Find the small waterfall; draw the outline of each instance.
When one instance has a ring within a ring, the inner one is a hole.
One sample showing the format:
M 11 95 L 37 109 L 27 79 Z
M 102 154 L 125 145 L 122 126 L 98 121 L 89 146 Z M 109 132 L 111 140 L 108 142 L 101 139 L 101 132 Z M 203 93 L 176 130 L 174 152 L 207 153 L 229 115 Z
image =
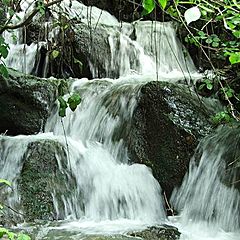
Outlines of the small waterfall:
M 139 83 L 117 82 L 107 79 L 106 80 L 86 81 L 80 80 L 73 83 L 72 90 L 80 92 L 83 99 L 81 106 L 74 112 L 69 111 L 63 121 L 63 126 L 56 110 L 49 119 L 46 128 L 46 133 L 33 136 L 27 136 L 9 137 L 1 136 L 1 162 L 0 177 L 6 178 L 12 182 L 14 191 L 9 192 L 8 204 L 13 208 L 21 210 L 20 205 L 21 197 L 18 193 L 18 184 L 19 176 L 23 167 L 23 159 L 25 159 L 29 144 L 42 139 L 48 139 L 57 141 L 68 149 L 68 161 L 67 168 L 64 168 L 65 156 L 57 156 L 59 170 L 70 180 L 66 183 L 66 188 L 71 190 L 66 194 L 62 189 L 60 193 L 58 188 L 54 189 L 54 184 L 52 195 L 57 216 L 55 217 L 61 219 L 103 221 L 125 219 L 151 225 L 163 222 L 166 218 L 162 200 L 160 184 L 154 178 L 150 169 L 143 164 L 130 164 L 125 143 L 128 137 L 131 118 L 136 105 L 136 100 L 140 87 Z M 66 140 L 64 134 L 64 129 L 66 134 Z
M 138 164 L 129 165 L 128 161 L 127 150 L 124 144 L 128 136 L 131 117 L 136 104 L 136 98 L 139 88 L 139 84 L 116 84 L 108 80 L 97 80 L 92 82 L 85 82 L 81 81 L 73 83 L 73 89 L 80 91 L 83 99 L 81 106 L 74 112 L 68 112 L 67 117 L 63 119 L 63 123 L 65 130 L 67 136 L 84 146 L 84 150 L 79 158 L 79 154 L 75 154 L 76 150 L 71 147 L 70 152 L 70 167 L 77 182 L 77 193 L 73 192 L 72 196 L 63 196 L 67 215 L 72 215 L 79 218 L 84 217 L 94 220 L 105 220 L 109 219 L 113 220 L 123 218 L 135 220 L 139 220 L 149 223 L 158 222 L 165 219 L 165 215 L 161 198 L 161 192 L 159 184 L 153 177 L 151 172 L 146 166 Z M 55 135 L 63 136 L 63 126 L 56 111 L 49 120 L 46 127 L 46 131 L 53 131 Z M 75 206 L 83 206 L 83 208 L 71 213 L 70 202 Z M 59 205 L 56 198 L 55 207 Z M 84 203 L 79 204 L 80 200 Z
M 197 72 L 189 55 L 177 38 L 175 28 L 172 23 L 164 23 L 145 21 L 139 21 L 132 23 L 121 23 L 107 12 L 94 7 L 88 7 L 81 3 L 75 0 L 71 1 L 65 0 L 61 4 L 61 8 L 57 5 L 51 7 L 52 17 L 46 20 L 45 27 L 46 32 L 44 36 L 44 42 L 37 43 L 33 42 L 29 47 L 26 43 L 26 29 L 21 29 L 5 33 L 6 40 L 10 45 L 10 52 L 6 62 L 7 66 L 11 67 L 26 73 L 38 73 L 38 70 L 33 67 L 38 68 L 39 63 L 35 63 L 39 52 L 42 46 L 45 46 L 47 52 L 42 74 L 45 78 L 47 74 L 46 70 L 49 63 L 48 41 L 54 43 L 58 37 L 59 32 L 57 27 L 53 28 L 55 22 L 58 18 L 58 13 L 64 9 L 68 13 L 70 21 L 78 21 L 86 24 L 92 33 L 96 29 L 101 29 L 109 34 L 107 39 L 111 56 L 105 56 L 105 77 L 111 77 L 118 78 L 119 76 L 136 75 L 145 75 L 149 76 L 153 79 L 157 78 L 163 80 L 174 81 L 184 79 L 191 80 L 202 77 Z M 22 11 L 18 13 L 14 19 L 14 23 L 21 21 L 30 13 L 33 7 L 33 1 L 25 1 L 21 6 Z M 99 76 L 99 68 L 98 64 L 88 60 L 90 69 L 93 77 L 95 78 Z M 41 17 L 37 16 L 33 22 L 36 21 L 36 27 Z M 17 41 L 12 41 L 12 35 L 16 36 Z M 89 48 L 90 54 L 94 54 Z
M 37 44 L 35 43 L 31 43 L 31 45 L 27 45 L 26 42 L 26 30 L 25 28 L 22 28 L 18 29 L 9 31 L 5 31 L 4 34 L 5 41 L 9 44 L 9 52 L 8 56 L 5 60 L 6 65 L 19 71 L 24 73 L 29 74 L 32 72 L 35 62 L 36 55 L 37 49 Z M 15 14 L 14 15 L 12 19 L 12 24 L 16 24 L 19 23 L 20 18 L 22 21 L 33 8 L 33 4 L 31 3 L 34 1 L 23 1 L 21 4 L 21 11 Z M 8 12 L 8 17 L 10 18 L 9 14 Z
M 68 158 L 66 169 L 63 166 L 64 156 L 56 156 L 61 173 L 69 179 L 66 187 L 72 190 L 66 194 L 53 189 L 52 196 L 57 219 L 77 220 L 76 226 L 80 221 L 99 222 L 113 222 L 113 220 L 128 220 L 127 224 L 131 222 L 138 221 L 147 225 L 162 223 L 166 219 L 160 186 L 154 178 L 150 169 L 144 165 L 130 163 L 127 152 L 127 144 L 133 112 L 137 104 L 137 100 L 142 83 L 158 79 L 172 81 L 184 79 L 190 81 L 200 77 L 190 57 L 177 38 L 175 28 L 172 23 L 145 22 L 139 21 L 132 23 L 119 23 L 116 18 L 106 12 L 95 7 L 87 7 L 75 0 L 63 0 L 61 6 L 72 18 L 87 24 L 91 30 L 98 28 L 107 31 L 110 57 L 102 59 L 105 63 L 106 77 L 113 77 L 117 79 L 74 80 L 71 91 L 79 92 L 83 100 L 75 112 L 67 111 L 67 117 L 59 119 L 57 106 L 54 110 L 45 127 L 45 133 L 32 136 L 22 136 L 12 137 L 0 136 L 0 178 L 5 178 L 12 182 L 14 191 L 7 189 L 3 196 L 8 195 L 8 202 L 11 207 L 21 210 L 20 205 L 21 197 L 18 193 L 18 179 L 23 166 L 24 155 L 28 150 L 29 144 L 42 139 L 48 139 L 56 141 L 65 147 Z M 238 181 L 235 177 L 227 179 L 226 172 L 231 171 L 231 167 L 237 157 L 233 155 L 239 147 L 239 128 L 234 129 L 221 129 L 214 135 L 203 140 L 200 144 L 191 162 L 189 172 L 186 176 L 181 187 L 175 190 L 172 197 L 173 206 L 181 213 L 181 226 L 202 222 L 206 222 L 210 226 L 216 226 L 221 234 L 220 228 L 229 231 L 238 231 L 240 223 L 239 214 L 240 205 L 238 192 L 231 183 Z M 38 48 L 34 42 L 29 46 L 25 44 L 23 29 L 14 32 L 17 37 L 17 44 L 12 41 L 11 33 L 5 33 L 5 37 L 10 45 L 10 52 L 6 62 L 8 66 L 26 73 L 32 73 Z M 236 238 L 226 235 L 209 238 L 207 235 L 199 238 L 187 237 L 182 239 L 213 240 L 239 240 L 239 234 Z M 18 15 L 22 20 L 31 10 L 33 0 L 28 0 L 22 6 L 22 11 Z M 89 64 L 93 76 L 98 76 L 98 67 L 89 60 Z M 56 38 L 58 30 L 45 33 L 50 38 Z M 58 6 L 53 6 L 53 16 L 59 10 Z M 43 75 L 47 75 L 47 68 L 46 63 Z M 50 26 L 52 22 L 48 22 L 45 26 Z M 43 42 L 39 46 L 47 44 Z
M 181 187 L 174 192 L 172 196 L 172 202 L 174 206 L 181 213 L 181 217 L 184 224 L 191 223 L 205 222 L 216 227 L 231 231 L 238 230 L 240 225 L 240 217 L 239 213 L 240 209 L 240 193 L 234 186 L 239 180 L 237 175 L 230 172 L 236 168 L 239 161 L 239 145 L 240 141 L 239 128 L 230 129 L 221 127 L 216 134 L 210 137 L 209 136 L 200 143 L 192 160 L 190 165 L 189 172 L 186 176 Z

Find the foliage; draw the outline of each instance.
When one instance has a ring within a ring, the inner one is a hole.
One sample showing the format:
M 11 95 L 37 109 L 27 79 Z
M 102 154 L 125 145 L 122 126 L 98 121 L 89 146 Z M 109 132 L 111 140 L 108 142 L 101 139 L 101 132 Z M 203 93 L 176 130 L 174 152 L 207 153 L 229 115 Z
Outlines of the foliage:
M 9 47 L 8 44 L 7 44 L 2 36 L 0 36 L 0 74 L 7 78 L 8 78 L 8 71 L 6 67 L 3 59 L 6 59 L 8 55 L 8 51 Z
M 17 234 L 10 231 L 5 228 L 1 228 L 0 226 L 0 238 L 5 237 L 6 237 L 10 240 L 31 240 L 31 239 L 28 235 L 21 233 L 19 233 Z
M 214 119 L 220 119 L 219 123 L 223 120 L 228 123 L 228 114 L 236 120 L 239 119 L 237 111 L 240 111 L 240 100 L 239 83 L 238 68 L 240 64 L 240 1 L 234 0 L 189 0 L 185 1 L 175 0 L 167 0 L 163 1 L 157 0 L 143 0 L 142 5 L 144 9 L 143 14 L 150 14 L 156 7 L 158 5 L 162 12 L 166 14 L 176 21 L 180 23 L 180 27 L 185 30 L 185 43 L 197 47 L 201 51 L 201 55 L 206 59 L 214 72 L 218 83 L 218 88 L 217 93 L 223 101 L 226 101 L 228 107 L 227 113 L 221 111 Z M 213 84 L 211 80 L 204 78 L 198 88 L 201 91 L 205 89 L 214 93 Z M 220 66 L 226 72 L 224 76 L 216 69 Z
M 216 125 L 222 124 L 225 123 L 229 123 L 235 120 L 231 117 L 231 116 L 228 111 L 223 111 L 219 112 L 214 116 L 212 118 L 213 123 Z
M 9 25 L 9 23 L 13 24 L 12 21 L 13 18 L 16 14 L 18 6 L 22 1 L 15 1 L 3 0 L 0 6 L 0 12 L 3 13 L 7 9 L 9 17 L 5 21 L 2 26 L 0 24 L 0 34 L 10 29 L 20 28 L 26 24 L 27 26 L 28 21 L 26 20 L 21 24 L 17 25 Z M 58 99 L 60 106 L 59 111 L 59 115 L 63 118 L 66 114 L 66 109 L 69 107 L 73 112 L 81 102 L 80 96 L 76 93 L 73 94 L 65 101 L 63 97 L 63 90 L 59 90 L 59 95 Z M 9 77 L 7 68 L 4 62 L 8 55 L 9 46 L 5 41 L 3 35 L 0 35 L 0 73 L 3 77 L 7 78 Z M 35 14 L 40 13 L 43 17 L 47 11 L 48 1 L 36 0 L 35 9 L 30 13 L 31 18 L 26 18 L 31 20 Z M 66 17 L 63 17 L 60 13 L 59 19 L 55 19 L 54 27 L 59 27 L 61 31 L 61 36 L 64 37 L 64 33 L 69 27 L 68 21 Z M 50 45 L 50 55 L 52 60 L 59 58 L 57 61 L 62 64 L 62 52 L 59 47 L 56 49 L 51 49 Z M 74 63 L 78 65 L 81 70 L 82 64 L 78 59 L 74 58 Z M 64 40 L 60 39 L 62 47 L 64 50 Z M 61 2 L 61 0 L 56 0 L 55 3 Z M 63 87 L 60 83 L 59 88 Z
M 2 237 L 6 237 L 11 240 L 31 240 L 31 239 L 28 235 L 21 233 L 13 233 L 13 232 L 8 230 L 8 229 L 1 227 L 0 228 L 0 239 L 2 239 Z M 0 190 L 3 187 L 11 187 L 11 183 L 8 181 L 4 179 L 0 179 Z M 4 208 L 2 203 L 0 201 L 0 210 L 1 212 Z
M 81 98 L 79 94 L 78 93 L 74 93 L 70 94 L 70 95 L 66 101 L 64 98 L 64 94 L 67 89 L 68 91 L 68 86 L 66 86 L 65 82 L 61 81 L 58 88 L 58 92 L 59 98 L 58 96 L 59 108 L 59 116 L 64 117 L 66 116 L 66 110 L 68 107 L 73 111 L 75 111 L 77 107 L 81 102 Z

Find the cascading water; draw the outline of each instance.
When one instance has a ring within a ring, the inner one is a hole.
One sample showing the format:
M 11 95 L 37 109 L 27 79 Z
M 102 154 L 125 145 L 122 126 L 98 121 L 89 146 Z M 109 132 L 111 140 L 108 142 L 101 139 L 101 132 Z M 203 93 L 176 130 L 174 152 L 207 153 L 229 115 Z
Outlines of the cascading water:
M 58 27 L 53 28 L 51 27 L 58 18 L 57 13 L 64 9 L 71 20 L 77 19 L 81 22 L 85 23 L 89 28 L 90 32 L 97 28 L 107 31 L 109 35 L 107 39 L 111 54 L 110 59 L 106 58 L 105 67 L 106 72 L 105 77 L 117 76 L 140 75 L 147 75 L 153 78 L 157 76 L 163 80 L 169 80 L 171 81 L 185 79 L 191 80 L 200 78 L 201 76 L 196 70 L 192 61 L 188 54 L 179 41 L 176 36 L 175 28 L 172 23 L 162 23 L 146 21 L 145 22 L 137 21 L 132 24 L 128 23 L 120 23 L 117 19 L 106 12 L 95 7 L 87 7 L 77 1 L 70 1 L 66 0 L 61 2 L 61 8 L 58 6 L 52 6 L 52 12 L 53 18 L 50 18 L 45 24 L 46 32 L 44 36 L 45 41 L 37 44 L 33 43 L 29 46 L 25 43 L 26 39 L 26 30 L 22 29 L 10 33 L 6 32 L 5 37 L 11 48 L 9 56 L 5 62 L 8 66 L 27 73 L 32 73 L 35 65 L 35 60 L 37 53 L 43 45 L 47 47 L 49 42 L 53 41 L 59 31 Z M 32 1 L 25 1 L 22 7 L 22 11 L 14 18 L 14 22 L 19 22 L 19 19 L 24 19 L 24 16 L 28 16 L 32 10 L 33 6 Z M 90 69 L 93 77 L 98 77 L 99 71 L 98 66 L 89 60 Z M 47 53 L 45 61 L 45 68 L 47 67 L 49 55 Z M 11 37 L 15 33 L 17 41 L 14 43 Z M 47 72 L 44 71 L 44 78 Z M 22 61 L 17 60 L 22 58 Z
M 224 233 L 223 230 L 219 232 L 219 229 L 223 229 L 231 232 L 239 230 L 240 224 L 240 217 L 239 213 L 240 207 L 240 192 L 235 188 L 235 184 L 239 181 L 237 173 L 237 167 L 239 156 L 239 128 L 224 128 L 222 127 L 218 129 L 217 133 L 209 137 L 209 136 L 200 143 L 192 160 L 191 160 L 189 172 L 185 177 L 181 187 L 173 192 L 172 197 L 172 204 L 181 214 L 181 221 L 183 226 L 196 225 L 195 231 L 199 232 L 199 228 L 211 229 L 208 237 L 202 230 L 199 238 L 195 237 L 192 239 L 201 239 L 204 237 L 211 239 L 239 239 L 239 234 Z M 230 172 L 235 170 L 235 174 Z
M 132 24 L 124 23 L 120 24 L 116 19 L 108 13 L 93 7 L 87 7 L 77 1 L 63 1 L 61 5 L 69 14 L 71 18 L 79 19 L 87 25 L 104 29 L 108 31 L 108 40 L 110 51 L 110 61 L 106 60 L 105 67 L 107 76 L 114 72 L 121 77 L 116 80 L 107 79 L 85 80 L 76 80 L 72 85 L 72 90 L 80 92 L 83 101 L 74 114 L 68 110 L 66 117 L 62 120 L 58 117 L 57 109 L 53 112 L 47 123 L 44 134 L 39 134 L 35 136 L 0 137 L 0 177 L 9 179 L 15 188 L 14 192 L 10 193 L 9 202 L 10 207 L 18 207 L 21 197 L 17 192 L 18 177 L 23 166 L 22 159 L 27 150 L 29 143 L 42 139 L 52 139 L 59 142 L 68 148 L 68 160 L 67 169 L 63 169 L 61 161 L 62 156 L 58 156 L 59 169 L 70 178 L 74 178 L 76 183 L 70 194 L 60 196 L 53 190 L 52 195 L 57 218 L 67 219 L 68 223 L 60 227 L 72 230 L 80 228 L 82 232 L 89 232 L 94 231 L 89 226 L 97 225 L 99 232 L 110 232 L 114 230 L 122 232 L 127 231 L 135 226 L 144 226 L 162 223 L 166 220 L 161 194 L 161 189 L 158 183 L 153 177 L 151 171 L 145 165 L 135 164 L 130 165 L 127 152 L 126 143 L 133 112 L 136 106 L 138 93 L 142 83 L 156 79 L 172 81 L 183 79 L 191 80 L 200 77 L 191 60 L 176 37 L 175 29 L 172 23 L 144 22 L 139 21 Z M 175 223 L 183 233 L 181 240 L 239 240 L 239 233 L 224 232 L 221 228 L 231 231 L 237 231 L 239 227 L 239 193 L 233 188 L 228 188 L 223 184 L 221 179 L 223 163 L 228 146 L 223 139 L 228 135 L 224 131 L 224 137 L 220 134 L 202 142 L 199 148 L 201 152 L 201 160 L 197 162 L 193 160 L 190 168 L 189 175 L 185 177 L 182 187 L 173 194 L 172 199 L 173 205 L 182 212 L 180 220 Z M 27 73 L 32 71 L 37 49 L 36 45 L 31 46 L 21 45 L 23 39 L 14 46 L 10 45 L 11 52 L 6 62 L 8 66 L 12 67 Z M 22 8 L 22 15 L 29 13 L 32 1 L 26 1 L 26 6 Z M 93 76 L 98 76 L 98 67 L 89 62 Z M 25 51 L 24 61 L 19 61 L 19 54 L 16 49 L 21 49 Z M 10 44 L 10 34 L 6 33 L 6 37 Z M 44 239 L 41 234 L 36 239 Z M 121 225 L 116 228 L 116 221 Z M 72 172 L 70 177 L 67 172 Z M 54 35 L 53 31 L 48 35 Z M 16 57 L 17 61 L 12 58 Z
M 57 135 L 64 135 L 63 128 L 64 125 L 66 135 L 85 146 L 81 159 L 70 149 L 70 161 L 71 169 L 76 179 L 79 192 L 84 200 L 84 210 L 73 214 L 82 217 L 84 216 L 89 219 L 101 220 L 125 218 L 147 222 L 157 222 L 165 218 L 159 185 L 146 166 L 137 164 L 128 165 L 128 158 L 123 139 L 127 137 L 129 123 L 136 104 L 136 98 L 139 87 L 139 84 L 115 84 L 109 81 L 99 80 L 91 83 L 80 81 L 73 84 L 75 90 L 83 91 L 82 95 L 83 101 L 80 108 L 73 113 L 69 111 L 66 118 L 63 119 L 63 126 L 60 120 L 57 112 L 50 118 L 46 126 L 46 131 L 50 131 Z M 64 202 L 69 203 L 66 199 Z M 77 206 L 77 202 L 73 203 Z

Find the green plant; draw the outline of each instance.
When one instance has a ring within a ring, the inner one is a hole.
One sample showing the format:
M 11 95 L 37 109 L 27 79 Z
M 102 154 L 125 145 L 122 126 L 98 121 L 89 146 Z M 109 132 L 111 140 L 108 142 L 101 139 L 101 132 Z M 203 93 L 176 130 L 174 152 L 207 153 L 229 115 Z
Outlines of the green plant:
M 68 91 L 68 87 L 66 83 L 63 81 L 61 81 L 58 88 L 58 95 L 59 95 L 58 99 L 59 105 L 59 116 L 64 117 L 66 116 L 66 110 L 68 107 L 73 111 L 75 111 L 77 107 L 81 102 L 81 98 L 79 94 L 77 93 L 73 93 L 69 96 L 67 100 L 65 100 L 63 96 L 64 96 L 65 92 Z
M 234 121 L 234 120 L 231 115 L 228 111 L 222 111 L 220 112 L 219 112 L 212 117 L 212 120 L 215 125 L 217 125 L 225 123 L 229 123 L 233 121 Z
M 8 52 L 9 46 L 5 41 L 5 40 L 1 35 L 0 38 L 0 74 L 4 76 L 6 78 L 8 78 L 8 71 L 4 62 L 4 59 L 6 59 L 8 55 Z
M 184 28 L 185 33 L 185 42 L 198 48 L 202 55 L 208 62 L 216 76 L 216 77 L 222 98 L 226 100 L 229 109 L 229 113 L 234 119 L 238 121 L 236 108 L 240 111 L 238 106 L 240 102 L 239 98 L 234 96 L 239 85 L 237 82 L 238 74 L 237 74 L 240 63 L 240 2 L 236 0 L 189 0 L 185 1 L 175 0 L 166 0 L 162 1 L 158 0 L 142 0 L 142 7 L 144 8 L 143 15 L 151 13 L 156 7 L 158 5 L 163 13 L 171 17 L 175 21 L 179 22 L 180 28 Z M 213 83 L 209 80 L 203 80 L 200 86 L 200 90 L 204 88 L 211 90 L 213 89 Z M 226 72 L 223 77 L 217 69 L 218 62 L 222 64 Z

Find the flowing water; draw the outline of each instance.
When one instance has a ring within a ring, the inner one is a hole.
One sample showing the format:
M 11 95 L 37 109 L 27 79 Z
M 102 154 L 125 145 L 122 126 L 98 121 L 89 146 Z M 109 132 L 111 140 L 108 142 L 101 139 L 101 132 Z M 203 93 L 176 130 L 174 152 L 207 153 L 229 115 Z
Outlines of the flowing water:
M 202 76 L 196 70 L 191 59 L 177 38 L 174 25 L 170 23 L 147 22 L 137 21 L 132 24 L 126 23 L 120 23 L 111 14 L 94 7 L 87 7 L 77 1 L 72 1 L 72 7 L 69 7 L 69 1 L 63 1 L 62 6 L 71 18 L 78 18 L 88 25 L 105 29 L 109 32 L 108 41 L 111 55 L 110 62 L 106 62 L 106 78 L 115 70 L 121 77 L 115 80 L 108 78 L 89 81 L 85 79 L 75 80 L 70 90 L 80 92 L 83 101 L 74 113 L 69 110 L 63 121 L 59 118 L 57 109 L 54 110 L 45 127 L 45 132 L 34 136 L 0 137 L 0 177 L 5 178 L 13 183 L 14 191 L 8 190 L 8 202 L 10 206 L 17 208 L 21 211 L 19 204 L 21 197 L 18 193 L 17 179 L 21 171 L 23 164 L 22 159 L 27 150 L 29 143 L 44 139 L 56 140 L 69 149 L 67 169 L 63 169 L 62 161 L 63 156 L 57 156 L 59 168 L 66 176 L 69 171 L 76 181 L 76 185 L 68 195 L 62 194 L 61 199 L 53 190 L 54 207 L 58 217 L 65 219 L 56 223 L 36 224 L 31 227 L 24 225 L 20 228 L 33 231 L 37 239 L 71 239 L 94 239 L 94 236 L 122 234 L 135 229 L 143 229 L 148 226 L 166 223 L 177 226 L 182 233 L 181 240 L 240 240 L 239 225 L 239 193 L 233 188 L 226 187 L 221 179 L 225 158 L 229 143 L 225 141 L 228 137 L 228 130 L 223 134 L 219 133 L 203 141 L 199 146 L 196 154 L 191 162 L 189 173 L 185 178 L 182 187 L 174 191 L 172 198 L 172 204 L 179 212 L 181 216 L 168 218 L 165 213 L 160 186 L 153 176 L 149 168 L 141 164 L 129 164 L 129 160 L 125 141 L 128 137 L 132 115 L 137 103 L 137 98 L 142 84 L 152 80 L 174 81 L 183 79 L 189 82 Z M 12 42 L 10 33 L 5 33 L 6 38 L 10 44 L 11 51 L 6 62 L 8 66 L 15 68 L 26 73 L 32 73 L 39 45 L 35 44 L 28 46 L 25 42 L 23 30 L 15 32 L 18 42 Z M 23 18 L 32 8 L 31 1 L 26 1 L 18 17 Z M 93 76 L 97 76 L 98 67 L 89 62 Z M 127 239 L 128 237 L 120 235 L 115 239 Z

